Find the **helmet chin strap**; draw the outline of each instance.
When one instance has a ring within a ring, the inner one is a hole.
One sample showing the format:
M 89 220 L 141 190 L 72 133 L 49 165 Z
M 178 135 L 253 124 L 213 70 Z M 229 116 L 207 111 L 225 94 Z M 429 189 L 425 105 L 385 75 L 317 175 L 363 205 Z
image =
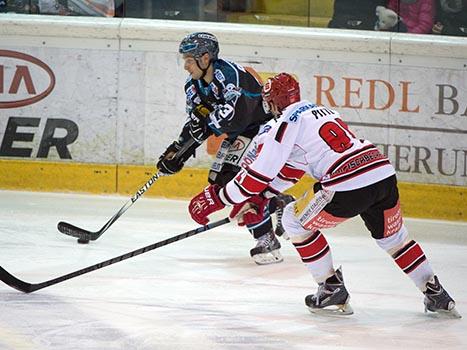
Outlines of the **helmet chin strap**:
M 273 115 L 274 119 L 278 119 L 282 115 L 282 111 L 280 110 L 279 109 L 276 105 L 272 104 L 268 107 L 270 107 L 270 113 Z
M 209 62 L 208 66 L 204 69 L 200 66 L 199 61 L 199 59 L 194 60 L 196 61 L 197 66 L 202 72 L 202 74 L 200 78 L 199 79 L 199 80 L 203 79 L 206 75 L 209 68 L 212 62 L 212 59 L 209 60 Z

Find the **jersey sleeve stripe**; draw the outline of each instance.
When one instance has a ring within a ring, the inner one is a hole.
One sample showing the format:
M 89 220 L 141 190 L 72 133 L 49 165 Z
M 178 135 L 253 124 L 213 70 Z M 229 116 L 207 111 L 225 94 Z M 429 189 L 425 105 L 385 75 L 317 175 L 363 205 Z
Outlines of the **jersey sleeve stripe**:
M 280 171 L 278 175 L 279 178 L 283 180 L 288 181 L 295 183 L 305 174 L 305 171 L 298 169 L 295 168 L 287 164 L 280 170 Z
M 275 136 L 275 140 L 279 143 L 281 143 L 286 130 L 288 124 L 286 122 L 282 122 L 278 129 L 278 130 Z
M 259 181 L 268 183 L 272 181 L 272 178 L 269 178 L 255 171 L 248 167 L 246 170 L 248 174 L 249 175 L 254 178 L 258 180 Z
M 235 180 L 242 189 L 248 193 L 255 194 L 262 192 L 268 185 L 270 181 L 262 181 L 257 179 L 253 177 L 248 173 L 241 179 L 237 179 Z
M 285 181 L 292 182 L 290 183 L 296 184 L 298 181 L 298 179 L 294 178 L 290 178 L 283 176 L 280 172 L 277 177 L 282 180 Z
M 221 199 L 224 204 L 229 204 L 234 205 L 238 203 L 234 202 L 228 194 L 228 193 L 225 186 L 221 190 L 220 195 Z
M 253 196 L 258 193 L 252 192 L 250 192 L 243 187 L 237 180 L 234 180 L 234 183 L 237 187 L 242 195 L 248 198 Z

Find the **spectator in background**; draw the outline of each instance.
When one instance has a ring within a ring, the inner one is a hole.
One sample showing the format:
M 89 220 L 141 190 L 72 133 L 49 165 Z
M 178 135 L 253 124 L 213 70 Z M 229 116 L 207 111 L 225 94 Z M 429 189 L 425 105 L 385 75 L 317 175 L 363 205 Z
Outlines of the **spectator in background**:
M 402 32 L 408 32 L 407 27 L 398 14 L 394 12 L 394 11 L 383 6 L 376 6 L 376 12 L 377 20 L 374 29 L 377 31 L 381 31 Z
M 434 24 L 435 11 L 434 0 L 389 0 L 387 6 L 387 7 L 395 12 L 400 16 L 407 27 L 409 33 L 422 34 L 428 34 L 432 32 L 432 28 Z
M 458 36 L 467 36 L 467 0 L 438 0 L 437 3 L 436 21 L 432 29 L 432 34 L 438 34 Z
M 34 1 L 26 0 L 0 0 L 0 13 L 6 12 L 13 13 L 33 13 L 37 12 L 36 7 L 34 3 Z
M 246 12 L 248 8 L 248 0 L 208 0 L 203 7 L 204 14 L 203 15 L 203 20 L 208 21 L 213 21 L 228 22 L 227 17 L 229 13 L 236 12 Z
M 64 15 L 68 15 L 71 13 L 70 12 L 67 7 L 67 1 L 59 0 L 38 0 L 37 3 L 37 7 L 38 13 L 43 14 Z
M 112 17 L 115 15 L 115 4 L 114 0 L 38 0 L 39 13 L 44 14 L 72 15 Z
M 328 25 L 329 28 L 358 29 L 359 30 L 373 30 L 377 20 L 376 15 L 376 6 L 384 6 L 387 2 L 384 0 L 335 0 L 333 16 Z

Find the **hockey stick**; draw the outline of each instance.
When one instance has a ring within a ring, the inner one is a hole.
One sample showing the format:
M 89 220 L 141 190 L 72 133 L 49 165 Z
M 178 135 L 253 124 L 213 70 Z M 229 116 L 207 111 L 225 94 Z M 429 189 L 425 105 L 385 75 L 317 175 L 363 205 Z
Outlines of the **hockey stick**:
M 47 281 L 39 283 L 29 283 L 18 279 L 0 266 L 0 280 L 11 287 L 25 293 L 30 293 L 59 283 L 67 280 L 105 267 L 150 251 L 172 243 L 212 229 L 230 222 L 230 218 L 224 218 L 224 219 L 208 224 L 167 239 L 130 252 L 99 263 Z
M 113 215 L 99 231 L 93 232 L 84 229 L 62 221 L 57 224 L 57 227 L 60 232 L 73 237 L 79 238 L 80 241 L 85 241 L 84 244 L 91 240 L 93 241 L 98 239 L 110 226 L 132 206 L 152 185 L 159 177 L 163 176 L 158 173 L 154 173 L 151 177 L 120 209 L 118 212 Z
M 154 184 L 160 177 L 165 175 L 158 172 L 153 174 L 149 180 L 122 206 L 119 211 L 112 216 L 99 231 L 93 232 L 84 229 L 62 221 L 57 224 L 57 228 L 61 233 L 78 238 L 78 243 L 88 243 L 90 240 L 95 241 L 120 217 Z M 186 150 L 193 145 L 196 140 L 191 139 L 178 150 L 174 157 L 177 158 L 181 157 Z

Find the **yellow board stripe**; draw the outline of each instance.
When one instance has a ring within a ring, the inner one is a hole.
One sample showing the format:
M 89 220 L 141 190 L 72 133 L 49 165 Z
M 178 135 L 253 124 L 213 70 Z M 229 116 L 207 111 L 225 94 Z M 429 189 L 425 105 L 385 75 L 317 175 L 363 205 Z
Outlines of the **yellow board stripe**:
M 12 329 L 8 329 L 8 327 L 4 324 L 0 324 L 0 349 L 17 349 L 26 350 L 30 349 L 38 350 L 43 348 L 40 347 L 31 340 L 30 340 L 28 336 L 19 333 Z
M 0 188 L 5 189 L 43 191 L 65 191 L 95 193 L 115 193 L 117 188 L 116 185 L 116 173 L 117 167 L 114 165 L 49 162 L 9 160 L 0 160 Z
M 155 170 L 153 166 L 91 164 L 10 160 L 0 160 L 0 189 L 58 192 L 115 193 L 131 196 L 142 186 L 146 183 Z M 463 221 L 467 221 L 467 187 L 458 186 L 436 185 L 412 183 L 399 183 L 402 210 L 405 216 L 411 217 Z M 208 169 L 186 168 L 177 174 L 169 177 L 161 177 L 144 196 L 187 199 L 200 192 L 203 187 L 207 185 Z M 310 177 L 305 177 L 288 192 L 299 197 L 313 185 L 314 181 Z
M 160 177 L 144 195 L 171 198 L 179 198 L 181 199 L 190 198 L 201 191 L 208 184 L 207 179 L 207 169 L 187 168 L 175 175 Z M 117 188 L 118 194 L 132 195 L 149 180 L 152 174 L 156 171 L 155 167 L 122 165 L 118 165 Z

